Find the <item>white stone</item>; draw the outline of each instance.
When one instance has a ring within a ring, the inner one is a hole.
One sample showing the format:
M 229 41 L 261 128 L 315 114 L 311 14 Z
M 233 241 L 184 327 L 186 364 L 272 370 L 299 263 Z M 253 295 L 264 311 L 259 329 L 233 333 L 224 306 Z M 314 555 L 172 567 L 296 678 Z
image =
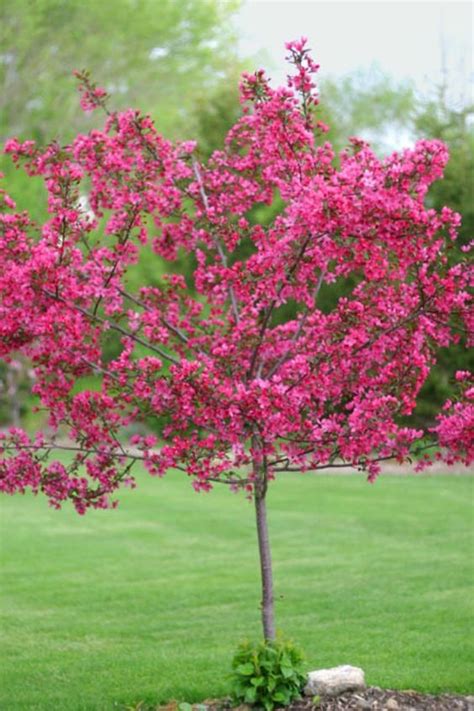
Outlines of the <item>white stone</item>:
M 310 696 L 319 695 L 336 696 L 347 691 L 355 691 L 362 690 L 366 688 L 364 673 L 362 669 L 348 665 L 344 665 L 333 668 L 316 670 L 308 673 L 308 683 L 304 690 L 305 695 Z

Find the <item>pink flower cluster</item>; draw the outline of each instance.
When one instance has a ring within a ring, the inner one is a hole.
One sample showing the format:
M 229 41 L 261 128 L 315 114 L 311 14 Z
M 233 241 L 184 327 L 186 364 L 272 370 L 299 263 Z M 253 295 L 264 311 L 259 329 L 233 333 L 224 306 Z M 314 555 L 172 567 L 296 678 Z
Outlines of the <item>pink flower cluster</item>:
M 303 40 L 286 45 L 294 72 L 285 88 L 271 88 L 262 71 L 242 79 L 242 99 L 247 110 L 229 133 L 224 146 L 204 164 L 196 158 L 194 142 L 172 144 L 157 133 L 151 119 L 133 110 L 110 114 L 103 94 L 81 73 L 82 106 L 108 109 L 104 129 L 80 135 L 66 149 L 53 143 L 43 151 L 30 141 L 9 140 L 4 149 L 32 176 L 42 176 L 48 195 L 49 220 L 39 227 L 2 192 L 0 196 L 0 357 L 7 359 L 20 352 L 30 360 L 35 372 L 34 391 L 48 413 L 52 438 L 30 438 L 17 428 L 0 437 L 0 489 L 6 492 L 42 491 L 56 507 L 69 498 L 81 514 L 90 506 L 109 507 L 111 494 L 122 484 L 132 484 L 131 467 L 141 461 L 153 476 L 177 467 L 191 476 L 196 490 L 209 490 L 215 481 L 252 492 L 256 467 L 263 466 L 271 479 L 280 471 L 311 470 L 345 464 L 365 470 L 374 479 L 384 458 L 404 460 L 429 437 L 438 438 L 445 461 L 473 461 L 473 392 L 462 375 L 459 401 L 448 403 L 432 433 L 403 427 L 400 418 L 413 412 L 419 391 L 436 359 L 436 350 L 459 341 L 458 329 L 474 332 L 468 288 L 473 276 L 466 263 L 452 266 L 449 255 L 460 217 L 446 207 L 439 215 L 423 203 L 429 184 L 441 177 L 448 158 L 446 147 L 438 141 L 419 141 L 415 147 L 380 160 L 365 142 L 353 138 L 336 166 L 331 145 L 316 138 L 314 112 L 317 101 L 312 76 L 317 69 Z M 171 262 L 180 252 L 196 256 L 193 288 L 175 273 L 130 291 L 128 275 L 137 263 L 149 259 L 150 250 Z M 277 193 L 286 207 L 269 225 L 252 225 L 248 213 L 258 204 L 271 203 Z M 162 447 L 153 436 L 137 436 L 125 447 L 122 431 L 131 424 L 155 419 Z M 51 453 L 66 433 L 72 455 L 69 465 L 53 460 Z M 334 284 L 344 285 L 344 294 L 330 311 L 324 306 Z M 297 316 L 287 321 L 281 317 L 286 304 L 294 304 Z M 101 388 L 91 392 L 85 379 L 95 373 Z M 110 348 L 111 335 L 121 347 Z

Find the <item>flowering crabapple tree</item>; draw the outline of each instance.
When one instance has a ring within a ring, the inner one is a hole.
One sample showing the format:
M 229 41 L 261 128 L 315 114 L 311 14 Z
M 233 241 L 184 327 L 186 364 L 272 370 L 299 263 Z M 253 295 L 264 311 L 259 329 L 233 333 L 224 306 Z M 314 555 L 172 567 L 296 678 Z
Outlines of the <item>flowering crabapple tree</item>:
M 33 141 L 8 140 L 5 149 L 32 177 L 41 176 L 46 186 L 50 219 L 38 226 L 3 191 L 0 242 L 0 356 L 7 362 L 18 354 L 32 362 L 35 374 L 34 391 L 49 414 L 49 432 L 29 436 L 17 427 L 1 434 L 0 488 L 6 493 L 43 492 L 55 508 L 70 500 L 78 512 L 116 505 L 110 498 L 121 485 L 133 484 L 133 466 L 140 462 L 151 475 L 161 477 L 169 470 L 185 471 L 197 491 L 209 491 L 216 482 L 244 492 L 254 501 L 261 569 L 263 633 L 266 640 L 275 638 L 271 561 L 266 512 L 267 485 L 282 472 L 306 472 L 345 465 L 367 472 L 370 482 L 376 478 L 382 460 L 406 461 L 413 452 L 437 443 L 437 457 L 449 463 L 473 461 L 474 388 L 467 372 L 458 373 L 459 396 L 446 404 L 433 428 L 425 431 L 405 427 L 403 418 L 414 410 L 417 394 L 436 360 L 436 351 L 473 332 L 468 292 L 470 273 L 466 264 L 451 264 L 449 255 L 461 218 L 447 207 L 438 214 L 423 203 L 429 185 L 441 176 L 449 155 L 440 141 L 419 141 L 414 148 L 379 160 L 363 140 L 353 139 L 337 160 L 323 133 L 328 129 L 314 118 L 317 95 L 312 76 L 317 70 L 303 39 L 286 45 L 292 70 L 287 87 L 272 89 L 263 71 L 242 77 L 243 116 L 228 133 L 225 143 L 204 165 L 193 142 L 171 143 L 158 135 L 150 118 L 134 110 L 110 112 L 105 92 L 79 73 L 82 108 L 106 111 L 104 129 L 77 136 L 71 145 L 38 148 Z M 138 288 L 129 286 L 134 265 L 148 258 L 151 250 L 170 263 L 170 274 Z M 278 194 L 286 207 L 269 225 L 251 224 L 248 214 L 255 205 L 271 203 Z M 191 288 L 171 267 L 178 254 L 194 254 L 196 265 Z M 320 308 L 320 291 L 333 284 L 351 285 L 331 310 Z M 133 423 L 156 419 L 161 435 L 136 435 L 125 441 L 123 433 Z M 54 449 L 70 449 L 69 463 L 54 458 Z M 289 301 L 297 314 L 287 321 L 279 317 Z M 100 388 L 86 389 L 84 377 L 97 375 Z M 110 354 L 110 334 L 120 341 L 119 353 Z M 433 455 L 423 454 L 420 467 Z

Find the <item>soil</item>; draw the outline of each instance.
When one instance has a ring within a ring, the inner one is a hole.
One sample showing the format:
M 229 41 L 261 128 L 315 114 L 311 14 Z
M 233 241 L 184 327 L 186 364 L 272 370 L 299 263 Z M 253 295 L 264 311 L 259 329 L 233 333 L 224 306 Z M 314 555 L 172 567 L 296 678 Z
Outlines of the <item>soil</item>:
M 294 703 L 288 708 L 292 711 L 341 711 L 345 710 L 366 711 L 474 711 L 474 697 L 466 697 L 449 694 L 445 694 L 437 696 L 424 694 L 413 690 L 401 691 L 383 689 L 376 687 L 369 687 L 364 691 L 348 692 L 331 699 L 321 697 L 318 704 L 314 704 L 314 700 L 310 698 Z
M 425 694 L 412 690 L 401 691 L 370 687 L 363 691 L 347 692 L 336 697 L 307 697 L 293 703 L 289 707 L 275 711 L 402 711 L 474 711 L 474 696 L 464 696 L 451 694 L 433 695 Z M 158 711 L 254 711 L 251 706 L 243 705 L 233 707 L 229 699 L 208 699 L 199 704 L 190 705 L 186 704 L 169 704 L 157 708 Z M 187 706 L 186 710 L 179 708 Z

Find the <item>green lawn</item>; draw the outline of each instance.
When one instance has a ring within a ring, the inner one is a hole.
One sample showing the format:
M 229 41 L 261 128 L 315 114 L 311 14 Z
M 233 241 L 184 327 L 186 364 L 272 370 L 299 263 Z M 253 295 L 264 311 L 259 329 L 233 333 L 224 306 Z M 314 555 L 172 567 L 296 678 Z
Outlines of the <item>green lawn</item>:
M 77 515 L 72 510 L 53 511 L 42 497 L 3 497 L 1 502 L 2 616 L 0 703 L 1 710 L 42 709 L 51 711 L 116 709 L 143 700 L 149 703 L 173 699 L 195 701 L 227 694 L 229 661 L 239 640 L 259 637 L 259 586 L 253 508 L 243 497 L 218 488 L 211 495 L 195 494 L 180 474 L 157 480 L 141 475 L 137 490 L 124 492 L 118 510 Z M 277 480 L 269 494 L 270 524 L 273 546 L 279 629 L 305 649 L 309 669 L 346 663 L 363 666 L 369 684 L 432 691 L 472 692 L 473 572 L 472 507 L 473 477 L 463 476 L 387 476 L 370 486 L 362 476 L 296 476 Z

